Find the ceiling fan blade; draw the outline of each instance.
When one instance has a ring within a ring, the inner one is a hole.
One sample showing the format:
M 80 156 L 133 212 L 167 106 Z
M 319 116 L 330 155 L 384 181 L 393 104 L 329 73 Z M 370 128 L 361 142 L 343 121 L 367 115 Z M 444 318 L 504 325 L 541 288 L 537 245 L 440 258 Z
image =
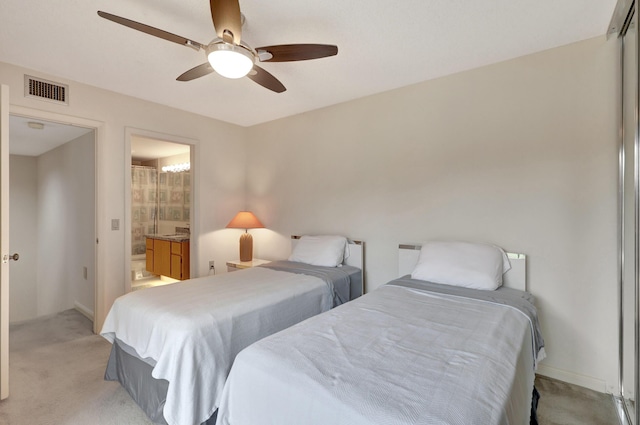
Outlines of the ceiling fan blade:
M 239 44 L 241 40 L 242 32 L 242 19 L 238 0 L 210 0 L 210 6 L 213 23 L 218 37 L 228 43 Z
M 314 44 L 290 44 L 286 45 L 280 45 L 268 46 L 256 48 L 259 57 L 262 62 L 278 62 L 297 61 L 315 59 L 337 55 L 338 51 L 338 47 L 334 45 Z M 270 53 L 272 57 L 268 59 L 268 54 L 266 59 L 262 59 L 261 51 L 263 51 Z
M 204 47 L 202 44 L 178 35 L 144 24 L 118 16 L 102 11 L 97 11 L 98 15 L 104 18 L 128 27 L 148 34 L 157 37 L 182 45 L 188 46 L 198 50 Z
M 196 79 L 214 72 L 214 71 L 209 62 L 206 62 L 191 69 L 185 72 L 178 77 L 177 76 L 177 81 L 190 81 Z
M 246 76 L 258 84 L 264 87 L 277 93 L 281 93 L 287 90 L 282 83 L 276 78 L 271 74 L 262 68 L 254 64 L 253 70 Z

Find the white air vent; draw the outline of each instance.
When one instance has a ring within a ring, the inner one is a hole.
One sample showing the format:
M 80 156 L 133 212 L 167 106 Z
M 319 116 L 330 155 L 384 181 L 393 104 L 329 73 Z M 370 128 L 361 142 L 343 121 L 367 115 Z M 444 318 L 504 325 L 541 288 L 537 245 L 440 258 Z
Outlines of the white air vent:
M 68 105 L 68 86 L 54 82 L 26 75 L 24 76 L 25 88 L 25 97 L 31 97 L 56 103 Z

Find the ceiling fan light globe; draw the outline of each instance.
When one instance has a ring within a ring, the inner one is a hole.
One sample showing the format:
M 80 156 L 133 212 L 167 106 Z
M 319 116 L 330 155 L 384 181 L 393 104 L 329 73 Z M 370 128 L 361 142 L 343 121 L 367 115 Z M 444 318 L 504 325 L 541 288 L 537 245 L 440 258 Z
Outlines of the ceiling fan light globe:
M 254 64 L 254 58 L 251 52 L 243 48 L 228 44 L 213 44 L 209 49 L 207 56 L 208 60 L 215 72 L 227 78 L 236 79 L 246 76 L 251 70 Z

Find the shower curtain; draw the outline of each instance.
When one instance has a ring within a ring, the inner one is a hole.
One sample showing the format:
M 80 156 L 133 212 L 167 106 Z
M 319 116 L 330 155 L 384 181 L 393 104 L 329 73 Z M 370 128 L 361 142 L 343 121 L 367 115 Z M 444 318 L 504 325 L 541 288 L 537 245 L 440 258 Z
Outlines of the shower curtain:
M 159 172 L 158 193 L 159 200 L 158 217 L 159 221 L 168 222 L 190 222 L 190 193 L 191 187 L 189 170 L 180 172 Z
M 153 234 L 157 233 L 157 195 L 158 191 L 157 184 L 157 171 L 154 167 L 140 166 L 132 166 L 131 170 L 132 184 L 131 192 L 132 194 L 132 239 L 132 255 L 142 254 L 146 254 L 146 245 L 145 234 Z

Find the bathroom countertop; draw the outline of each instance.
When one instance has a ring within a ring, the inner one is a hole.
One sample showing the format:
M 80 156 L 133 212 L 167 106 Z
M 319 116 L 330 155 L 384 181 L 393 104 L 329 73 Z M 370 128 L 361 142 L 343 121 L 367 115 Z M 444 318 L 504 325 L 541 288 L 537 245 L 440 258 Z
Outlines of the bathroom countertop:
M 155 239 L 171 241 L 178 242 L 185 242 L 190 240 L 190 235 L 188 234 L 170 234 L 166 235 L 160 234 L 145 234 L 145 237 Z

